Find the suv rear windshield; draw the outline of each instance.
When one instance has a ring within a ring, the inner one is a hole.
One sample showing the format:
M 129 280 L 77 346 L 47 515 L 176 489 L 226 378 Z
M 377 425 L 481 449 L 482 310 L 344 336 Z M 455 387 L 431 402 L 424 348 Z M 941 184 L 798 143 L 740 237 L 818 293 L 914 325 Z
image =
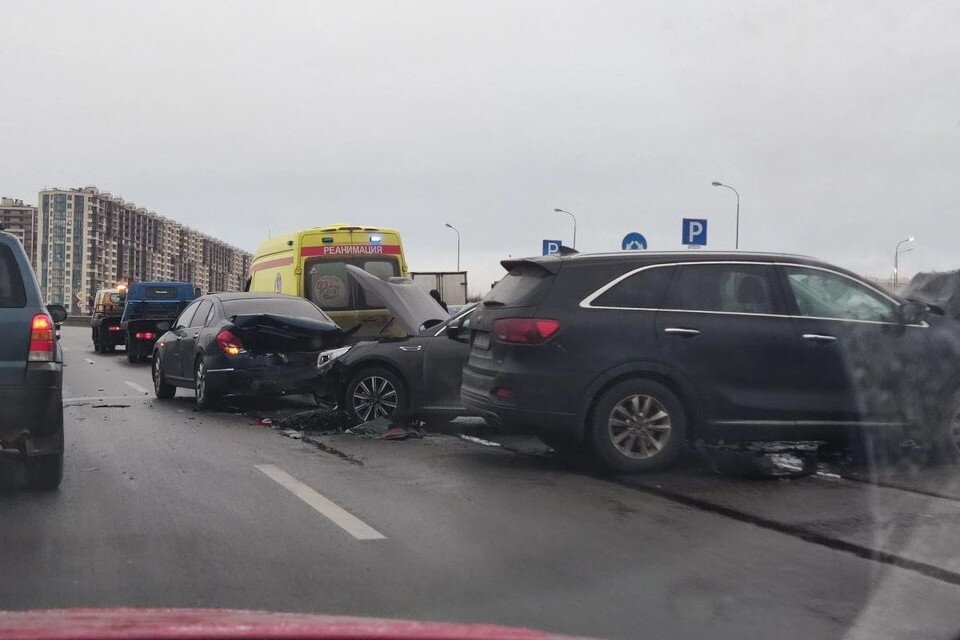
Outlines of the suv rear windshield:
M 304 299 L 291 297 L 290 299 L 267 298 L 253 298 L 223 301 L 223 307 L 226 317 L 248 314 L 270 314 L 285 315 L 308 318 L 332 323 L 333 321 L 320 309 L 312 303 Z
M 22 308 L 26 306 L 26 297 L 22 277 L 16 260 L 10 248 L 4 245 L 0 245 L 0 308 Z
M 492 289 L 484 299 L 484 304 L 510 307 L 536 305 L 540 302 L 553 280 L 553 275 L 543 268 L 533 263 L 514 266 Z

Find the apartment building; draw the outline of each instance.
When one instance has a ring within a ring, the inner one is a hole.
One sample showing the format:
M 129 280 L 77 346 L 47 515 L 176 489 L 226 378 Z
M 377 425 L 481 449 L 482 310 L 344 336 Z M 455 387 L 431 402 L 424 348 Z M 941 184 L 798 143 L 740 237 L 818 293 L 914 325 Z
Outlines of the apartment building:
M 47 302 L 65 304 L 72 314 L 86 312 L 97 289 L 112 286 L 119 282 L 162 280 L 193 282 L 204 292 L 242 290 L 252 258 L 248 253 L 109 193 L 88 187 L 65 189 L 45 189 L 39 192 L 36 217 L 37 275 Z
M 25 249 L 35 270 L 37 266 L 36 259 L 36 225 L 37 207 L 26 204 L 21 200 L 5 197 L 1 197 L 0 202 L 0 222 L 6 231 L 19 238 Z

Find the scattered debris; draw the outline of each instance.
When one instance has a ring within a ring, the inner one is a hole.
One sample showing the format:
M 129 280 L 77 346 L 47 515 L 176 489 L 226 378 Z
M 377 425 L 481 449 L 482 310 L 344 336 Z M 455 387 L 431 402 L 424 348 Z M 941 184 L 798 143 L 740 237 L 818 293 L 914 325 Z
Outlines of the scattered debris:
M 286 429 L 279 432 L 285 436 L 294 439 L 303 439 L 304 435 L 302 431 L 298 431 L 291 429 Z
M 330 434 L 340 433 L 350 428 L 351 424 L 349 417 L 345 412 L 334 409 L 321 408 L 297 413 L 275 421 L 276 426 L 281 428 Z
M 94 467 L 90 468 L 88 468 L 84 471 L 90 472 L 99 470 L 99 467 Z
M 793 478 L 807 476 L 817 472 L 818 464 L 818 449 L 822 442 L 812 441 L 808 442 L 757 442 L 718 444 L 698 443 L 698 448 L 709 462 L 714 471 L 721 474 L 755 478 Z
M 393 422 L 390 418 L 379 418 L 361 423 L 344 431 L 347 434 L 370 438 L 378 438 L 384 436 L 389 430 L 395 426 Z
M 273 420 L 270 418 L 265 418 L 258 417 L 256 420 L 256 424 L 260 426 L 270 426 L 273 424 Z
M 92 405 L 92 408 L 129 408 L 131 405 L 119 404 L 100 404 L 96 405 Z
M 383 434 L 382 438 L 386 440 L 403 440 L 411 438 L 417 439 L 421 439 L 424 437 L 420 430 L 415 428 L 397 427 L 393 427 Z

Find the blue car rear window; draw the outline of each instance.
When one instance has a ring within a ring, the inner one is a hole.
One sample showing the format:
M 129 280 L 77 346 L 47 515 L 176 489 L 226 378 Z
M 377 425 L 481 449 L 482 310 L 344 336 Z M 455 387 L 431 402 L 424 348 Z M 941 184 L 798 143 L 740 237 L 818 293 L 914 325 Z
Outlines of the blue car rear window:
M 19 267 L 11 249 L 5 245 L 0 245 L 0 308 L 24 308 L 26 304 L 25 289 Z

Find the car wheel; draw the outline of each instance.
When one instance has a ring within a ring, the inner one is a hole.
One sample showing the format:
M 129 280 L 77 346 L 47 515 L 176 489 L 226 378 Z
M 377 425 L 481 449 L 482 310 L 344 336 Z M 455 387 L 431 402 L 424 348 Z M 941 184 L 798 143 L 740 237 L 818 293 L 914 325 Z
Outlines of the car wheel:
M 406 409 L 408 400 L 404 385 L 394 373 L 384 368 L 375 367 L 362 370 L 353 377 L 346 387 L 342 407 L 355 422 L 363 422 L 379 418 L 388 418 L 401 413 Z
M 207 409 L 214 408 L 218 403 L 220 399 L 219 394 L 209 390 L 207 386 L 206 370 L 202 356 L 196 360 L 195 369 L 194 384 L 196 400 L 196 404 L 199 409 Z
M 170 399 L 174 397 L 176 393 L 176 387 L 166 382 L 165 377 L 162 371 L 161 358 L 158 352 L 155 352 L 153 358 L 152 375 L 155 393 L 156 397 L 160 399 Z
M 587 441 L 589 448 L 604 468 L 615 473 L 638 473 L 662 469 L 673 463 L 679 456 L 686 442 L 686 415 L 681 402 L 668 388 L 656 382 L 642 379 L 634 379 L 621 382 L 608 389 L 598 399 L 590 418 Z
M 63 454 L 30 456 L 25 459 L 26 483 L 27 487 L 34 490 L 51 491 L 57 489 L 61 483 L 63 475 Z

